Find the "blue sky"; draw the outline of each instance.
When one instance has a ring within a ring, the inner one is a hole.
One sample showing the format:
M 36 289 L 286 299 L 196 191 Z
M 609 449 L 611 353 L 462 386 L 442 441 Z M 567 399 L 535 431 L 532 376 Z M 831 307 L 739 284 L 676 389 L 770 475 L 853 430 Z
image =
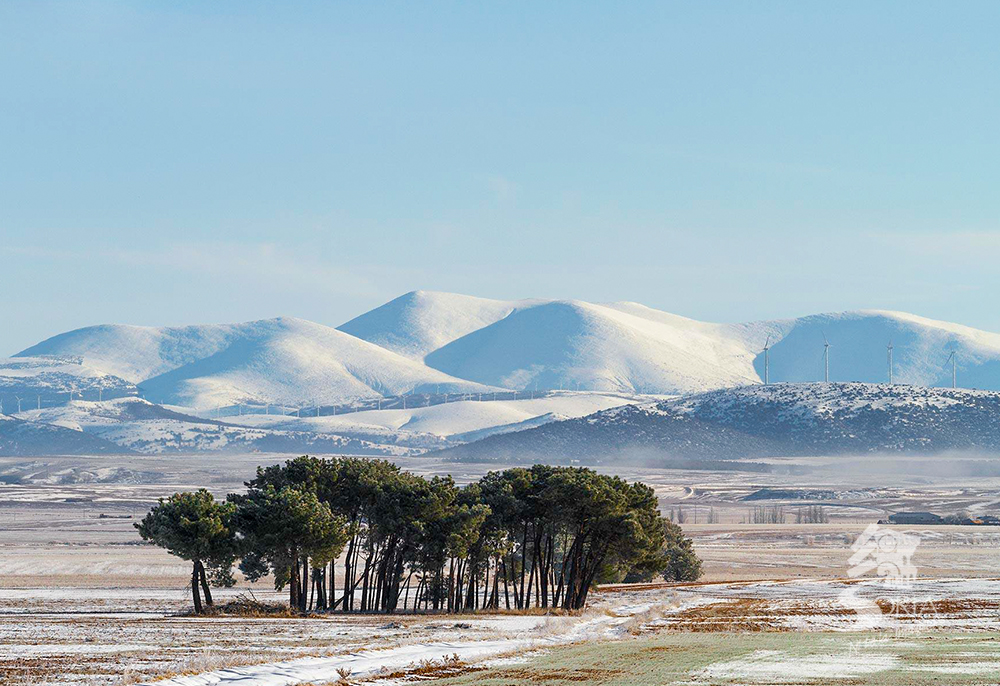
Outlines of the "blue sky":
M 633 300 L 698 319 L 733 321 L 867 307 L 898 309 L 1000 331 L 1000 285 L 999 2 L 467 3 L 7 2 L 0 7 L 0 354 L 8 354 L 57 332 L 94 323 L 180 324 L 294 315 L 334 325 L 409 290 L 422 288 L 496 297 L 571 297 L 594 301 Z

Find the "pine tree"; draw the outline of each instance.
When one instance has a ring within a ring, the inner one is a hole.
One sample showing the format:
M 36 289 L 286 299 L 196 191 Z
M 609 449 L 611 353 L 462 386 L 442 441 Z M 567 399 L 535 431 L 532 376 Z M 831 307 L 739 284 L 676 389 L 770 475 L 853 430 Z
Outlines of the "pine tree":
M 166 500 L 161 498 L 156 506 L 139 522 L 134 524 L 142 538 L 168 550 L 172 554 L 192 562 L 191 588 L 195 612 L 201 614 L 204 610 L 199 588 L 203 591 L 206 605 L 213 606 L 210 585 L 232 586 L 234 582 L 231 571 L 238 552 L 238 544 L 233 530 L 234 504 L 217 502 L 206 489 L 193 492 L 176 493 Z

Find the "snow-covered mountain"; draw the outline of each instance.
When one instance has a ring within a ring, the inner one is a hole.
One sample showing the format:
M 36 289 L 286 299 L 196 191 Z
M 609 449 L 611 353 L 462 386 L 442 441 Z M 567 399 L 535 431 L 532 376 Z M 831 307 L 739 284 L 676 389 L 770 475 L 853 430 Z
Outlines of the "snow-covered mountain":
M 568 418 L 584 416 L 600 410 L 641 401 L 643 397 L 606 393 L 562 392 L 531 399 L 485 401 L 467 400 L 401 409 L 365 410 L 331 416 L 327 414 L 320 417 L 254 414 L 228 418 L 227 422 L 252 427 L 305 432 L 331 433 L 381 444 L 392 444 L 420 450 L 440 449 L 499 433 L 518 430 Z
M 294 318 L 283 317 L 240 324 L 158 328 L 117 325 L 88 327 L 51 338 L 21 352 L 20 357 L 43 355 L 79 356 L 89 367 L 124 378 L 140 387 L 147 398 L 157 402 L 201 408 L 240 403 L 274 403 L 301 404 L 383 396 L 422 391 L 471 392 L 489 390 L 482 385 L 458 379 L 393 352 L 330 327 Z
M 45 423 L 29 421 L 0 414 L 0 456 L 73 455 L 122 454 L 132 452 L 97 436 Z
M 793 319 L 748 323 L 726 327 L 726 334 L 739 341 L 751 353 L 756 352 L 753 365 L 757 378 L 764 378 L 764 358 L 760 351 L 770 335 L 770 381 L 805 382 L 823 379 L 823 352 L 824 338 L 830 343 L 830 381 L 887 382 L 888 372 L 888 344 L 892 344 L 894 380 L 899 383 L 932 386 L 950 386 L 952 382 L 949 355 L 955 351 L 959 387 L 1000 390 L 1000 334 L 898 312 L 867 310 L 815 315 Z
M 456 340 L 426 356 L 427 365 L 459 377 L 509 388 L 561 388 L 640 393 L 679 393 L 753 382 L 752 355 L 743 347 L 718 333 L 719 327 L 678 317 L 657 319 L 633 304 L 599 305 L 575 301 L 528 302 L 503 319 Z
M 811 383 L 758 385 L 718 390 L 655 403 L 617 407 L 581 418 L 552 423 L 537 428 L 494 436 L 446 451 L 442 454 L 469 461 L 519 462 L 542 458 L 553 460 L 611 461 L 630 457 L 646 459 L 669 458 L 725 459 L 778 456 L 886 453 L 934 454 L 954 450 L 996 453 L 1000 450 L 1000 393 L 901 385 L 849 383 Z
M 733 324 L 717 324 L 697 321 L 630 302 L 597 304 L 571 300 L 488 300 L 451 294 L 419 291 L 407 294 L 342 326 L 341 330 L 401 353 L 455 377 L 504 388 L 575 389 L 638 393 L 681 394 L 761 382 L 764 375 L 764 345 L 770 343 L 770 381 L 805 382 L 824 379 L 823 340 L 830 342 L 830 381 L 887 382 L 887 345 L 892 342 L 895 382 L 939 386 L 951 385 L 950 352 L 956 353 L 959 386 L 1000 390 L 1000 335 L 903 313 L 874 310 L 814 315 L 800 318 Z
M 422 359 L 428 354 L 455 340 L 504 318 L 518 305 L 518 301 L 501 301 L 449 293 L 422 291 L 413 291 L 361 315 L 337 328 L 342 331 L 413 359 Z
M 584 413 L 524 404 L 515 411 L 496 404 L 469 405 L 454 402 L 456 395 L 487 393 L 504 389 L 526 391 L 578 391 L 589 395 L 589 411 L 611 406 L 606 399 L 617 394 L 633 404 L 675 396 L 761 384 L 764 374 L 764 346 L 769 344 L 770 382 L 818 382 L 824 375 L 824 341 L 828 341 L 830 381 L 879 383 L 888 379 L 888 344 L 892 344 L 894 381 L 898 383 L 938 387 L 952 385 L 949 358 L 953 353 L 959 387 L 1000 390 L 1000 335 L 898 312 L 869 310 L 735 324 L 701 322 L 630 302 L 596 304 L 573 300 L 497 300 L 415 290 L 335 328 L 287 317 L 236 324 L 159 327 L 100 325 L 53 336 L 0 363 L 0 402 L 7 413 L 39 406 L 65 405 L 74 386 L 78 400 L 140 396 L 162 405 L 177 406 L 186 417 L 224 406 L 278 404 L 299 407 L 327 406 L 327 415 L 367 400 L 373 408 L 353 418 L 243 419 L 244 429 L 301 432 L 289 445 L 308 445 L 310 435 L 362 441 L 357 450 L 435 449 L 529 427 L 538 427 Z M 417 409 L 402 396 L 415 393 L 445 401 L 442 406 Z M 212 439 L 171 439 L 165 434 L 152 442 L 194 448 Z M 146 450 L 129 429 L 115 438 L 116 444 Z M 33 419 L 56 422 L 52 412 Z
M 17 410 L 19 398 L 22 408 L 35 407 L 68 401 L 70 396 L 96 399 L 102 397 L 111 398 L 137 394 L 138 390 L 133 384 L 119 377 L 105 373 L 83 364 L 81 358 L 22 357 L 18 358 L 0 358 L 0 403 L 7 413 Z
M 182 452 L 260 452 L 369 455 L 389 456 L 410 454 L 416 451 L 393 445 L 384 445 L 327 431 L 288 430 L 235 425 L 176 412 L 137 398 L 123 398 L 104 402 L 75 401 L 61 406 L 19 413 L 18 419 L 2 417 L 9 421 L 60 432 L 54 437 L 65 443 L 73 433 L 84 447 L 88 440 L 103 452 L 158 454 Z M 2 429 L 4 425 L 0 424 L 0 447 L 3 439 Z M 74 452 L 87 452 L 82 448 Z M 38 452 L 30 454 L 54 454 Z
M 727 334 L 724 326 L 704 323 L 654 310 L 635 303 L 595 304 L 572 300 L 491 300 L 447 293 L 413 291 L 341 326 L 341 330 L 415 359 L 452 376 L 510 389 L 575 389 L 635 393 L 676 393 L 750 382 L 756 377 L 751 358 L 742 342 Z
M 246 402 L 302 405 L 421 392 L 477 391 L 487 387 L 514 389 L 560 389 L 647 394 L 682 394 L 762 382 L 764 371 L 763 346 L 770 341 L 770 381 L 822 381 L 824 338 L 830 342 L 830 380 L 880 382 L 887 380 L 887 344 L 893 343 L 895 381 L 923 385 L 950 385 L 949 355 L 955 351 L 959 386 L 1000 390 L 1000 335 L 896 312 L 863 311 L 738 324 L 716 324 L 697 321 L 629 302 L 596 304 L 572 300 L 499 301 L 453 294 L 418 291 L 404 295 L 335 329 L 299 319 L 285 317 L 239 324 L 157 328 L 115 325 L 94 326 L 55 336 L 20 353 L 24 357 L 51 355 L 76 358 L 86 367 L 139 386 L 150 400 L 202 408 Z

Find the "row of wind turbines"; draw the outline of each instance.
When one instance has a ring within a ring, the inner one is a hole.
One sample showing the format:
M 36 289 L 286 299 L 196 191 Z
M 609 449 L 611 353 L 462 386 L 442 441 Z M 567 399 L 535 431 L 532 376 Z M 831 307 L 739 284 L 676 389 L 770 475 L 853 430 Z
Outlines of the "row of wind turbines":
M 17 413 L 22 413 L 22 402 L 28 398 L 17 397 L 19 396 L 14 396 L 14 400 L 16 401 L 17 405 Z M 39 394 L 37 397 L 37 409 L 41 409 L 41 397 Z M 3 401 L 0 397 L 0 414 L 4 414 Z
M 68 401 L 72 402 L 75 396 L 79 395 L 82 399 L 82 395 L 77 389 L 74 383 L 66 393 L 68 393 Z M 19 415 L 22 411 L 22 402 L 29 399 L 25 397 L 12 396 L 17 404 L 17 412 Z M 36 409 L 41 410 L 42 406 L 42 396 L 36 393 Z M 103 401 L 103 388 L 98 387 L 98 400 Z M 0 397 L 0 414 L 4 414 L 3 399 L 4 398 Z
M 824 333 L 823 337 L 824 345 L 823 353 L 824 371 L 824 382 L 829 384 L 829 353 L 831 345 Z M 769 334 L 763 347 L 764 359 L 764 384 L 769 385 L 769 366 L 770 336 Z M 946 367 L 950 362 L 952 369 L 952 389 L 957 388 L 957 352 L 953 349 L 944 365 Z M 887 351 L 888 383 L 893 385 L 893 353 L 894 347 L 891 337 L 887 345 Z

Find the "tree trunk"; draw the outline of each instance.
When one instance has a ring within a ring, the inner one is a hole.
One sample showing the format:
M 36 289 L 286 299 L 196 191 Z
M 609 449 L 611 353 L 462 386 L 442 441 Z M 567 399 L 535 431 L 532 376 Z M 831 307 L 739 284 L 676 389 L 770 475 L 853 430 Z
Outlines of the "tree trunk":
M 289 568 L 289 578 L 288 582 L 289 592 L 289 610 L 294 613 L 298 607 L 299 583 L 298 578 L 299 572 L 299 568 L 297 555 L 293 555 L 292 561 Z
M 204 566 L 200 561 L 196 562 L 198 567 L 201 586 L 205 600 L 205 604 L 209 607 L 213 607 L 214 603 Z
M 535 556 L 533 551 L 532 558 L 532 566 L 529 573 L 526 593 L 523 598 L 524 604 L 524 609 L 528 609 L 530 607 L 532 590 L 536 566 L 535 567 L 534 560 Z
M 464 597 L 466 610 L 475 610 L 476 592 L 476 588 L 475 584 L 478 576 L 478 570 L 477 565 L 474 561 L 470 561 L 467 565 L 469 574 L 468 579 L 468 585 Z
M 368 598 L 369 578 L 371 562 L 371 556 L 374 552 L 369 549 L 369 555 L 366 557 L 365 564 L 362 576 L 363 580 L 362 587 L 362 591 L 360 609 L 363 612 L 367 611 L 368 607 Z
M 310 581 L 309 586 L 309 590 L 310 594 L 307 606 L 307 610 L 311 610 L 315 607 L 316 595 L 316 589 L 317 575 L 315 570 L 311 570 L 308 576 Z
M 300 612 L 305 613 L 307 609 L 308 593 L 310 577 L 308 561 L 308 557 L 302 556 L 302 573 L 300 576 L 300 587 L 299 606 Z
M 454 611 L 454 601 L 455 597 L 454 592 L 455 591 L 454 576 L 455 559 L 452 557 L 449 562 L 447 607 L 447 612 L 450 613 Z
M 548 562 L 551 554 L 549 548 L 551 544 L 551 537 L 546 537 L 544 541 L 540 537 L 538 543 L 542 543 L 539 552 L 539 561 L 540 569 L 538 583 L 538 588 L 540 595 L 541 603 L 541 607 L 548 608 Z
M 351 584 L 353 579 L 353 562 L 352 558 L 354 553 L 358 534 L 355 532 L 351 539 L 345 559 L 344 583 L 343 610 L 346 612 L 353 608 L 352 598 L 349 597 Z
M 521 539 L 521 590 L 517 594 L 517 610 L 524 610 L 527 606 L 524 601 L 524 572 L 528 567 L 528 523 L 524 522 L 524 535 Z
M 329 574 L 329 594 L 327 608 L 328 610 L 334 608 L 332 606 L 336 598 L 336 587 L 335 570 L 336 560 L 332 560 L 330 563 Z
M 500 561 L 503 566 L 503 575 L 504 587 L 505 605 L 507 610 L 511 609 L 509 593 L 508 588 L 508 572 L 506 562 L 503 560 Z
M 199 574 L 199 561 L 193 561 L 191 584 L 195 614 L 203 614 L 203 608 L 199 588 L 200 583 Z

